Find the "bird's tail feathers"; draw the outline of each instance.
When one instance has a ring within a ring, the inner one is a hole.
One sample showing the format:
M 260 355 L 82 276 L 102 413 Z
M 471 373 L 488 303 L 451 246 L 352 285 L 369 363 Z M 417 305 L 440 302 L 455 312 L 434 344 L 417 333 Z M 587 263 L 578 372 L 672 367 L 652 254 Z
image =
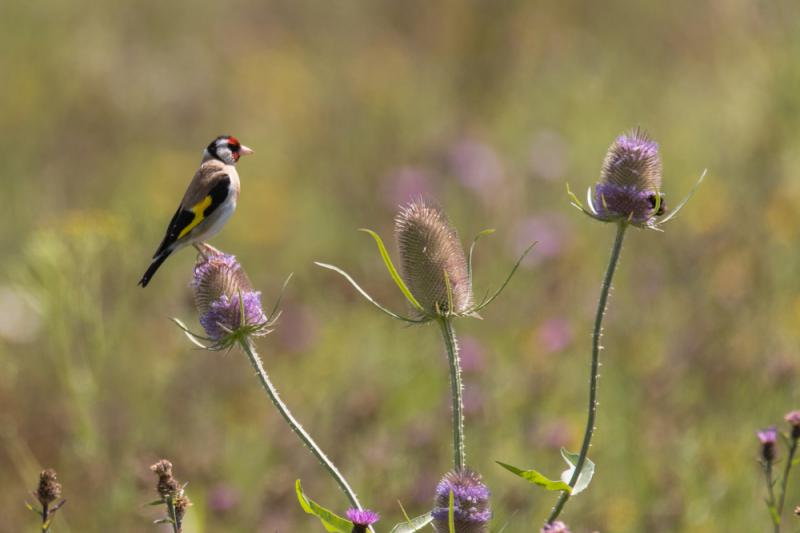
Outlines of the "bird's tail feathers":
M 138 284 L 144 288 L 148 285 L 149 281 L 161 265 L 174 250 L 167 248 L 158 255 L 154 259 L 142 277 Z

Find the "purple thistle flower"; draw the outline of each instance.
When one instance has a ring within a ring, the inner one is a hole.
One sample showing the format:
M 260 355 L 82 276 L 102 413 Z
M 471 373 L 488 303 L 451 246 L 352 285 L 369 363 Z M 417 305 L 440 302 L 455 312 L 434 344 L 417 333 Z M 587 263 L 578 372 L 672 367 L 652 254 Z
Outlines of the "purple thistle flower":
M 791 437 L 796 440 L 800 438 L 800 410 L 795 410 L 786 414 L 784 418 L 792 427 Z
M 200 255 L 195 267 L 190 285 L 193 290 L 197 307 L 200 314 L 200 322 L 209 337 L 215 341 L 220 341 L 231 332 L 246 326 L 258 326 L 268 321 L 260 302 L 260 292 L 254 291 L 248 277 L 235 257 L 214 250 L 209 247 L 206 251 L 208 255 Z M 261 334 L 266 333 L 256 327 L 251 334 Z M 241 322 L 244 314 L 244 323 Z
M 540 533 L 571 533 L 569 528 L 564 522 L 560 521 L 556 521 L 545 525 L 541 528 Z
M 359 509 L 351 508 L 346 511 L 346 518 L 352 522 L 354 526 L 352 532 L 353 533 L 363 533 L 366 531 L 367 527 L 376 522 L 380 519 L 380 515 L 373 511 L 366 509 Z
M 223 295 L 211 304 L 209 310 L 201 315 L 199 321 L 210 338 L 217 341 L 232 331 L 236 330 L 242 326 L 253 326 L 267 323 L 267 318 L 262 309 L 259 291 L 241 292 L 242 305 L 240 305 L 239 293 L 231 297 Z M 242 306 L 245 320 L 242 325 Z
M 438 533 L 449 533 L 449 502 L 451 491 L 453 495 L 453 510 L 455 529 L 458 533 L 483 533 L 488 531 L 488 523 L 492 515 L 489 504 L 490 491 L 482 481 L 480 474 L 468 469 L 457 472 L 450 472 L 445 475 L 437 486 L 432 514 L 434 527 Z
M 777 429 L 773 426 L 757 432 L 757 436 L 762 445 L 761 455 L 765 462 L 769 463 L 775 460 L 775 444 L 777 440 Z
M 658 215 L 663 214 L 663 197 L 659 202 L 662 168 L 658 144 L 654 141 L 641 129 L 635 129 L 629 133 L 619 136 L 609 149 L 603 164 L 600 179 L 595 188 L 593 203 L 598 216 L 610 220 L 620 218 L 630 219 L 632 223 L 639 225 L 646 224 Z

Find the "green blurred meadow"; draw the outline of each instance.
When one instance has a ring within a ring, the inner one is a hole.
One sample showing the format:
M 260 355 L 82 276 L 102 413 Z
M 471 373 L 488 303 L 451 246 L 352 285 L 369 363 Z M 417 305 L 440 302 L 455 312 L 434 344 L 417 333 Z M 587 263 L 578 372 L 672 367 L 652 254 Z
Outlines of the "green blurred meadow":
M 409 328 L 380 314 L 334 273 L 313 266 L 313 260 L 334 263 L 350 271 L 379 301 L 396 310 L 405 308 L 370 239 L 355 229 L 369 226 L 389 241 L 396 206 L 422 192 L 441 201 L 466 244 L 482 228 L 498 230 L 480 243 L 475 259 L 477 293 L 496 286 L 530 240 L 540 242 L 504 294 L 477 319 L 457 322 L 465 359 L 468 462 L 483 474 L 493 493 L 493 531 L 536 532 L 556 498 L 498 468 L 495 459 L 557 475 L 563 468 L 558 447 L 578 449 L 584 425 L 591 323 L 614 227 L 593 222 L 569 206 L 564 184 L 580 192 L 596 180 L 606 148 L 619 133 L 640 124 L 662 144 L 667 202 L 674 206 L 706 167 L 709 177 L 681 215 L 661 233 L 632 230 L 625 246 L 605 327 L 598 428 L 590 455 L 598 467 L 591 489 L 570 501 L 563 518 L 579 533 L 769 531 L 755 432 L 798 406 L 800 309 L 800 5 L 792 1 L 715 0 L 708 2 L 559 1 L 173 1 L 10 0 L 0 4 L 0 137 L 3 210 L 0 251 L 0 532 L 34 531 L 36 522 L 23 503 L 43 466 L 57 469 L 68 502 L 56 518 L 54 532 L 157 531 L 151 463 L 168 456 L 193 501 L 186 532 L 320 532 L 316 520 L 302 513 L 292 490 L 296 478 L 317 501 L 343 513 L 347 502 L 271 407 L 241 352 L 213 353 L 195 349 L 169 319 L 173 315 L 198 328 L 188 284 L 195 253 L 185 249 L 168 260 L 145 291 L 136 286 L 207 143 L 219 133 L 234 134 L 257 152 L 239 164 L 243 192 L 237 213 L 213 244 L 239 257 L 269 306 L 292 271 L 279 330 L 257 342 L 267 368 L 288 405 L 336 462 L 367 505 L 383 513 L 382 531 L 401 519 L 398 499 L 413 516 L 429 509 L 435 484 L 450 464 L 449 404 L 446 360 L 436 326 Z M 786 500 L 789 510 L 800 502 L 799 474 Z M 797 530 L 799 521 L 787 513 L 787 530 Z

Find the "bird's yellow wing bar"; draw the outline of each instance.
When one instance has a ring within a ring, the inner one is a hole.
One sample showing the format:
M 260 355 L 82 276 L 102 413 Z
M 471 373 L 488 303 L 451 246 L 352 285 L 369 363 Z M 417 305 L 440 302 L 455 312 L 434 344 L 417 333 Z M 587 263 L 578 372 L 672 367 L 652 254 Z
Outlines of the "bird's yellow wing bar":
M 204 212 L 212 203 L 213 199 L 211 195 L 208 195 L 201 201 L 196 204 L 189 210 L 195 215 L 191 222 L 182 229 L 177 238 L 179 239 L 183 237 L 204 220 Z

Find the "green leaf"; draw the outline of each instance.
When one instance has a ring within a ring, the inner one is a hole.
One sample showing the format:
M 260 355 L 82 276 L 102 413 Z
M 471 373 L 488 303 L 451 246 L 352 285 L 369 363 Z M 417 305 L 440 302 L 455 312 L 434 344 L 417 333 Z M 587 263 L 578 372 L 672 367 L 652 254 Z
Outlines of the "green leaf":
M 564 491 L 570 493 L 572 492 L 572 488 L 564 481 L 555 481 L 548 478 L 536 470 L 523 470 L 508 464 L 499 461 L 495 461 L 500 466 L 531 483 L 541 486 L 547 490 L 554 491 Z
M 144 505 L 149 506 L 158 506 L 166 504 L 164 503 L 166 502 L 162 499 L 157 499 L 159 500 L 154 500 Z
M 595 468 L 595 464 L 587 457 L 576 482 L 572 490 L 572 495 L 578 494 L 587 488 L 594 474 Z M 561 450 L 561 455 L 570 467 L 562 473 L 561 478 L 565 483 L 569 483 L 572 478 L 579 456 L 580 455 L 569 452 L 562 447 Z
M 424 308 L 422 306 L 416 299 L 406 285 L 395 268 L 380 236 L 372 230 L 362 228 L 358 231 L 362 231 L 372 236 L 378 246 L 380 254 L 393 280 L 409 302 L 417 309 L 424 312 Z
M 432 522 L 433 518 L 430 512 L 412 519 L 407 519 L 406 522 L 397 524 L 391 531 L 391 533 L 413 533 L 422 529 Z
M 481 310 L 491 303 L 506 287 L 514 275 L 523 260 L 531 250 L 538 242 L 534 242 L 525 249 L 513 267 L 505 280 L 492 296 L 488 297 L 482 302 L 471 310 L 471 312 L 477 312 Z
M 353 527 L 353 523 L 337 515 L 331 511 L 321 506 L 309 498 L 303 492 L 299 478 L 296 482 L 296 492 L 298 500 L 301 506 L 306 513 L 316 516 L 321 522 L 327 532 L 336 533 L 350 533 Z
M 494 234 L 495 229 L 485 229 L 477 234 L 474 238 L 469 249 L 468 258 L 468 278 L 472 284 L 473 273 L 472 264 L 473 255 L 477 242 L 482 236 Z
M 427 320 L 415 319 L 396 314 L 383 306 L 375 300 L 362 288 L 358 284 L 351 276 L 341 269 L 333 265 L 319 262 L 314 262 L 317 266 L 331 270 L 341 275 L 367 300 L 383 312 L 393 318 L 411 323 L 422 323 Z
M 656 223 L 659 226 L 664 224 L 676 216 L 686 204 L 694 194 L 705 178 L 707 173 L 707 169 L 704 170 L 697 181 L 683 200 L 665 217 Z
M 448 517 L 449 533 L 457 533 L 455 529 L 454 508 L 454 493 L 452 489 L 449 491 Z

